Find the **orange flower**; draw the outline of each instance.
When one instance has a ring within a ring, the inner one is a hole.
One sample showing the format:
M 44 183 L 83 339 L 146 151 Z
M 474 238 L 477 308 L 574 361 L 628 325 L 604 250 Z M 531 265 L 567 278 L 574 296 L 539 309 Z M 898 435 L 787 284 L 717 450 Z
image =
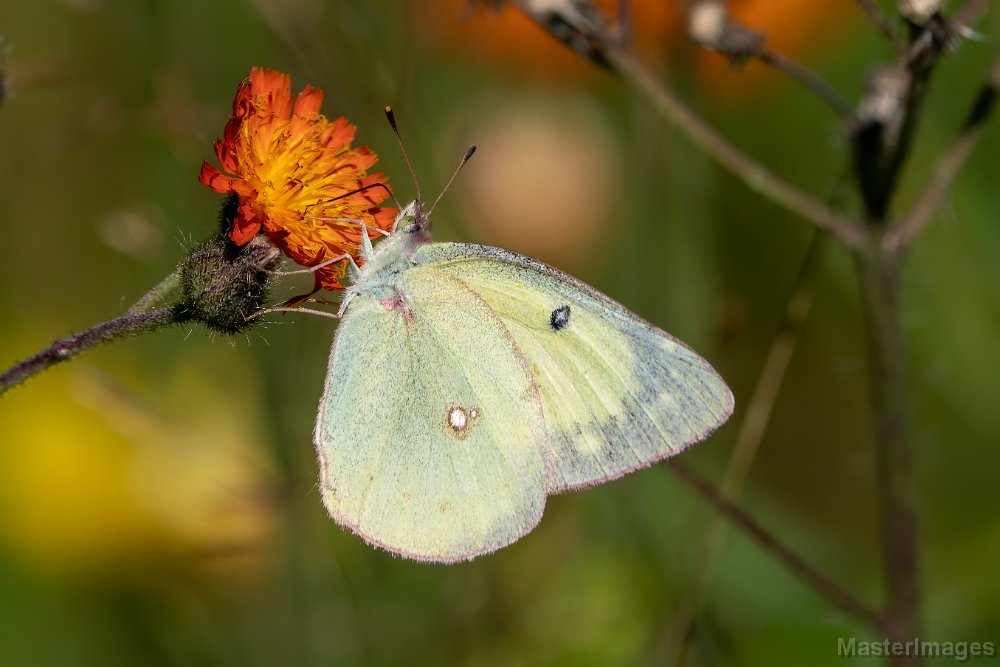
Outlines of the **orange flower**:
M 331 121 L 319 113 L 323 92 L 307 85 L 295 100 L 291 94 L 290 75 L 255 67 L 238 88 L 224 136 L 213 144 L 222 170 L 204 161 L 199 180 L 217 192 L 238 196 L 238 211 L 228 235 L 234 243 L 242 246 L 262 230 L 285 254 L 301 265 L 314 266 L 345 252 L 358 258 L 362 230 L 359 223 L 328 218 L 350 218 L 387 231 L 391 227 L 397 209 L 378 205 L 389 195 L 385 188 L 372 188 L 358 192 L 363 187 L 387 182 L 382 172 L 368 175 L 367 171 L 379 160 L 368 146 L 350 147 L 357 128 L 342 117 Z M 346 259 L 316 271 L 316 289 L 344 289 L 340 281 L 347 269 Z

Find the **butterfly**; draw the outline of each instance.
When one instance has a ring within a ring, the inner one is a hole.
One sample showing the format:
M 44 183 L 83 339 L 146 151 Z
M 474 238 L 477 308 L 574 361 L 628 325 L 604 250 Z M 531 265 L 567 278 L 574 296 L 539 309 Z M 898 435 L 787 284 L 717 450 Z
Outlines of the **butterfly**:
M 431 242 L 429 219 L 419 198 L 400 211 L 389 235 L 373 247 L 363 227 L 362 267 L 351 267 L 352 283 L 345 292 L 315 430 L 322 498 L 331 518 L 370 544 L 411 560 L 443 562 L 466 561 L 508 545 L 532 530 L 539 521 L 548 495 L 604 483 L 666 458 L 703 439 L 728 419 L 733 409 L 733 394 L 711 366 L 688 347 L 583 282 L 527 256 L 485 245 Z

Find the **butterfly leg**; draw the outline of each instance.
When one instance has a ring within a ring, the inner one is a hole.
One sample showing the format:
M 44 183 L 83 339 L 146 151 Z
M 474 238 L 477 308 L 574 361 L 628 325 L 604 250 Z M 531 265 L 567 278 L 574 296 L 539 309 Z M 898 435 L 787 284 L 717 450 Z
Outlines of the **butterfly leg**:
M 316 309 L 297 307 L 282 307 L 277 307 L 265 308 L 258 311 L 246 318 L 249 321 L 257 318 L 265 314 L 277 312 L 283 312 L 302 313 L 320 316 L 335 319 L 340 319 L 340 313 L 336 314 Z
M 361 228 L 362 236 L 362 254 L 361 256 L 364 261 L 370 261 L 374 254 L 373 247 L 367 230 L 367 226 L 362 222 Z
M 349 268 L 352 278 L 356 279 L 360 272 L 360 270 L 351 254 L 347 253 L 343 253 L 332 258 L 324 261 L 314 266 L 298 270 L 276 272 L 275 275 L 284 276 L 313 273 L 327 266 L 347 259 L 349 263 Z
M 329 221 L 350 222 L 360 226 L 362 234 L 362 253 L 361 258 L 366 261 L 372 257 L 374 251 L 370 239 L 368 231 L 369 229 L 383 236 L 391 235 L 391 231 L 386 230 L 370 225 L 363 220 L 354 218 L 330 217 L 324 217 L 304 216 L 310 219 L 320 221 Z

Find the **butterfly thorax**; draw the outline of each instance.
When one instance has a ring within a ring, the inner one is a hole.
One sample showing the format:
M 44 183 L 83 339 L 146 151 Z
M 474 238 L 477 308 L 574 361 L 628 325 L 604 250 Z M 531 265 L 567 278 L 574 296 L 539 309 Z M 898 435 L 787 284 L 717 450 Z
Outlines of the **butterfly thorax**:
M 369 294 L 379 300 L 392 299 L 400 296 L 397 286 L 399 274 L 414 266 L 417 249 L 431 240 L 428 220 L 422 210 L 422 203 L 418 199 L 406 206 L 397 216 L 392 233 L 375 245 L 373 253 L 360 268 L 358 279 L 349 289 L 347 296 L 348 301 L 356 294 Z

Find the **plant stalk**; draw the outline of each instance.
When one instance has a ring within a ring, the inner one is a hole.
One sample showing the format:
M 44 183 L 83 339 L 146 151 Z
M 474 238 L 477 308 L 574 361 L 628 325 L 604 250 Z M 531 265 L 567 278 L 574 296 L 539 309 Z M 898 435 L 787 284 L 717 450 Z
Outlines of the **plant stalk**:
M 874 629 L 881 628 L 881 615 L 858 598 L 850 591 L 814 567 L 782 542 L 736 504 L 722 496 L 712 485 L 684 463 L 678 457 L 669 462 L 668 469 L 711 504 L 716 511 L 735 525 L 786 568 L 791 573 L 844 612 L 856 617 Z
M 111 320 L 98 324 L 83 331 L 55 341 L 45 349 L 5 370 L 0 373 L 0 396 L 12 387 L 22 383 L 31 377 L 57 364 L 68 360 L 80 353 L 106 342 L 156 330 L 179 321 L 175 306 L 142 312 L 128 312 Z
M 889 641 L 910 641 L 921 636 L 922 629 L 916 484 L 910 438 L 910 414 L 905 342 L 900 307 L 900 264 L 898 255 L 885 252 L 882 247 L 882 234 L 872 228 L 867 246 L 855 253 L 855 257 L 868 349 L 869 386 L 873 418 L 876 484 L 879 496 L 884 583 L 886 599 L 883 613 L 884 627 Z M 920 665 L 920 657 L 912 656 L 892 656 L 892 665 Z

